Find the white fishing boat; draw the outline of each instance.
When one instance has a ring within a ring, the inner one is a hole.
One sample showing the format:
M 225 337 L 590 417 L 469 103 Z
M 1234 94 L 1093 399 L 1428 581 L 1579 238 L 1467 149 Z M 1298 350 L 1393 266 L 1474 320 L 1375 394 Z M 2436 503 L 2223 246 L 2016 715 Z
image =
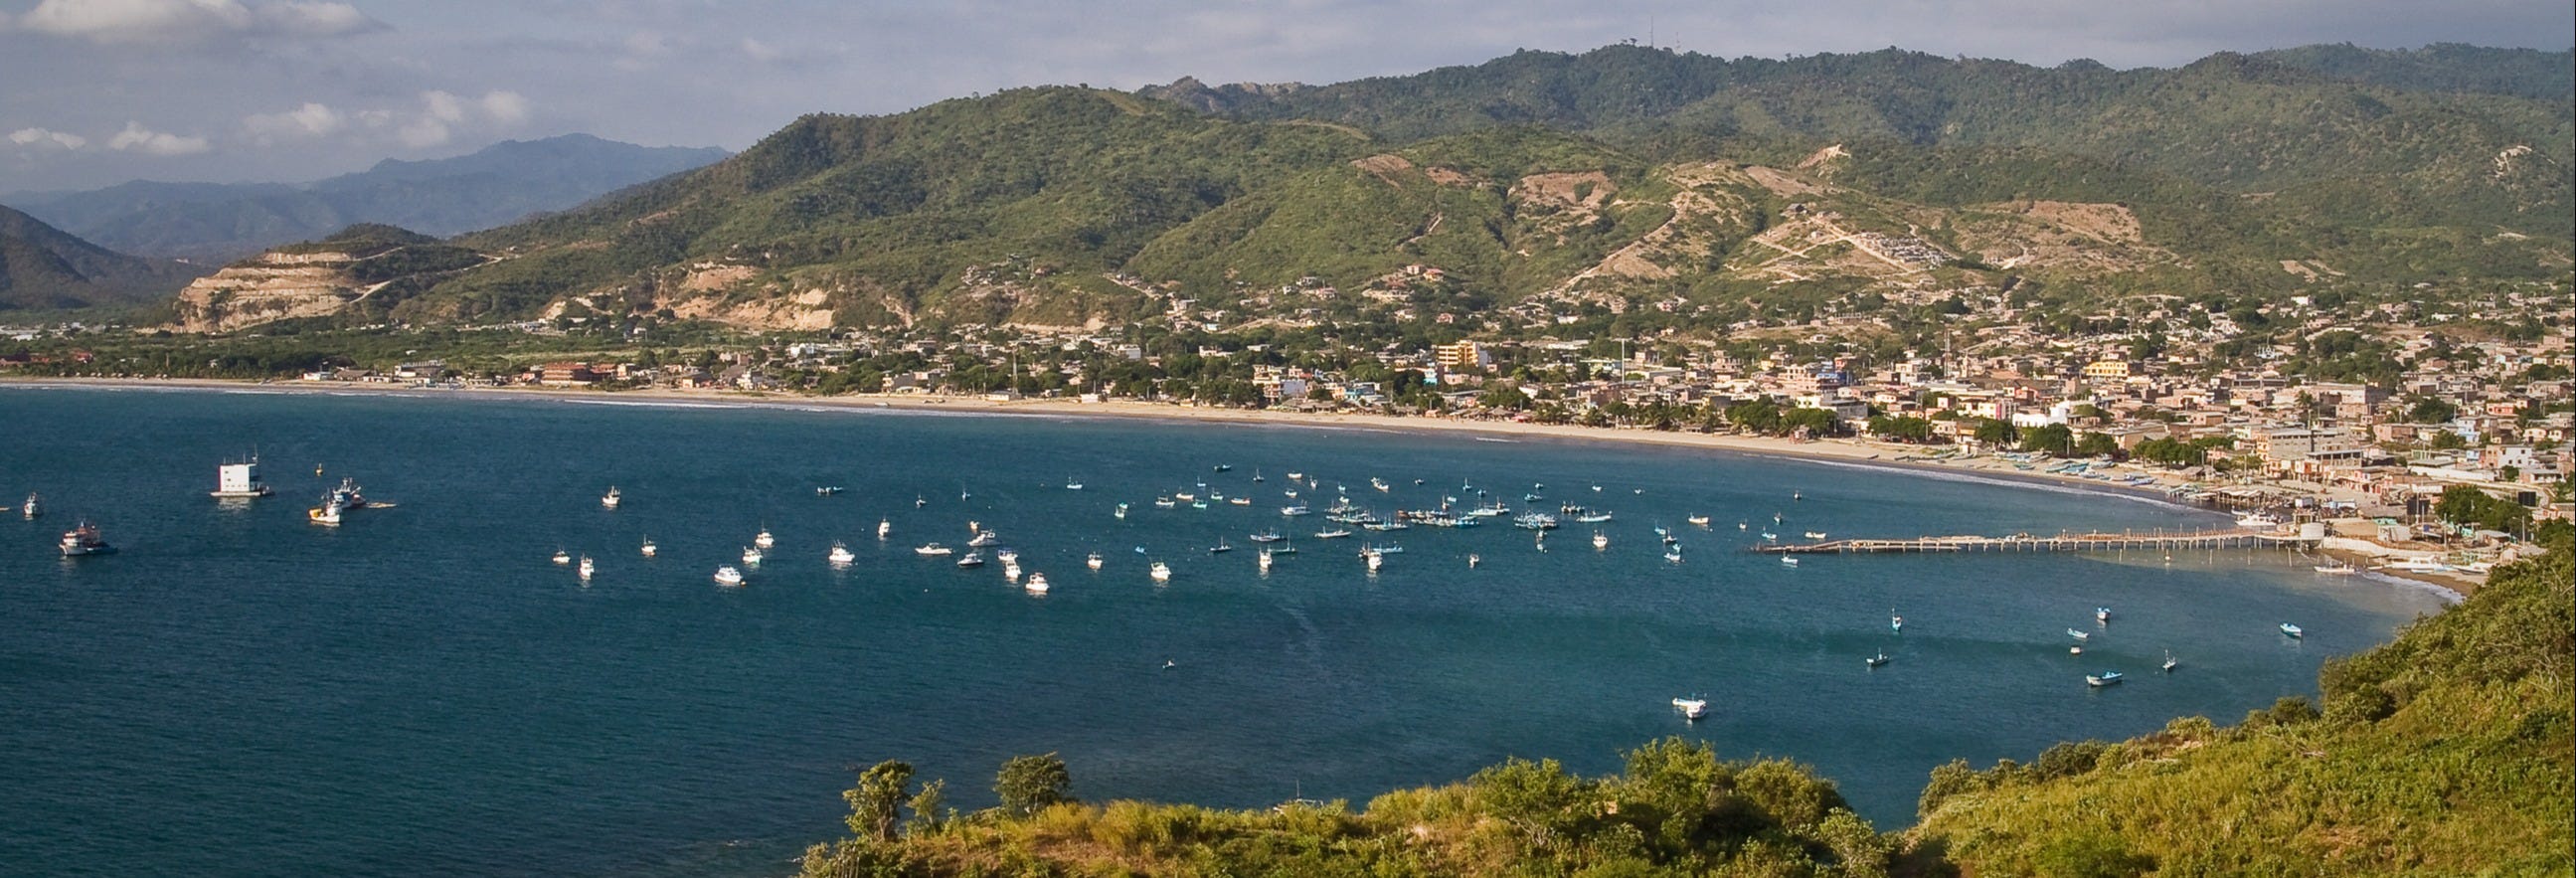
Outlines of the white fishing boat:
M 1167 509 L 1171 509 L 1177 507 L 1177 501 L 1171 497 L 1159 496 L 1152 502 L 1156 508 Z
M 1768 531 L 1760 533 L 1760 537 L 1767 541 L 1777 541 L 1780 537 L 1775 533 Z
M 1826 538 L 1827 533 L 1820 531 L 1805 531 L 1804 536 L 1809 539 L 1820 540 Z
M 618 487 L 612 486 L 602 495 L 601 504 L 605 509 L 618 509 L 622 501 L 622 495 Z
M 2114 671 L 2103 671 L 2098 673 L 2086 675 L 2086 681 L 2089 687 L 2099 688 L 2119 684 L 2124 678 L 2124 674 Z
M 2161 665 L 2162 672 L 2171 673 L 2178 665 L 2178 661 L 2172 656 L 2168 649 L 2165 653 L 2164 660 Z
M 104 540 L 99 530 L 93 523 L 84 520 L 78 523 L 75 528 L 64 533 L 59 543 L 60 553 L 65 557 L 77 557 L 115 553 L 116 549 Z
M 773 534 L 765 528 L 757 533 L 753 542 L 753 546 L 759 549 L 766 550 L 774 547 L 775 541 Z
M 2107 607 L 2096 607 L 2096 614 L 2097 622 L 2106 623 L 2111 616 L 2111 610 Z
M 1381 478 L 1373 477 L 1369 480 L 1373 488 L 1383 493 L 1390 491 L 1390 487 L 1388 483 Z
M 595 563 L 589 555 L 582 555 L 579 560 L 577 568 L 577 575 L 582 579 L 587 580 L 593 577 L 596 569 Z
M 1668 562 L 1675 563 L 1680 563 L 1683 559 L 1682 551 L 1678 545 L 1674 545 L 1667 548 L 1662 557 Z
M 2089 640 L 2090 633 L 2075 628 L 2071 628 L 2066 629 L 2066 633 L 2078 641 L 2082 641 Z
M 1384 553 L 1373 550 L 1364 553 L 1366 567 L 1369 572 L 1374 573 L 1379 571 L 1383 565 Z
M 1304 474 L 1299 472 L 1289 472 L 1286 477 L 1292 482 L 1300 481 L 1304 478 Z
M 845 489 L 841 486 L 819 486 L 815 489 L 818 496 L 833 496 L 842 493 Z
M 1003 570 L 1006 580 L 1015 583 L 1019 581 L 1022 575 L 1022 569 L 1015 561 L 1004 561 Z
M 1273 562 L 1273 555 L 1268 549 L 1264 549 L 1257 554 L 1257 564 L 1259 571 L 1266 572 L 1271 569 Z
M 1271 543 L 1280 541 L 1285 538 L 1275 530 L 1253 533 L 1248 538 L 1255 543 Z
M 995 545 L 1000 541 L 996 532 L 987 530 L 979 532 L 966 543 L 971 547 L 986 547 Z
M 1085 487 L 1082 482 L 1075 480 L 1069 478 L 1065 485 L 1065 489 L 1077 491 L 1081 490 Z
M 1234 549 L 1221 536 L 1218 545 L 1211 547 L 1207 550 L 1210 554 L 1215 554 L 1229 552 Z
M 1794 568 L 1800 566 L 1800 560 L 1793 556 L 1784 556 L 1781 560 L 1783 566 Z
M 1033 594 L 1045 594 L 1050 590 L 1051 585 L 1043 573 L 1031 573 L 1023 586 L 1025 590 Z
M 827 557 L 828 562 L 835 565 L 847 565 L 855 561 L 855 555 L 842 541 L 834 541 Z
M 1903 616 L 1891 615 L 1890 620 L 1891 633 L 1901 633 L 1904 623 Z
M 1311 511 L 1308 506 L 1301 504 L 1294 504 L 1281 508 L 1281 515 L 1291 517 L 1310 515 Z
M 2317 573 L 2332 575 L 2350 575 L 2359 572 L 2357 567 L 2339 560 L 2334 560 L 2324 564 L 2315 565 L 2311 568 Z
M 980 552 L 971 551 L 966 554 L 957 558 L 955 566 L 961 569 L 973 569 L 982 567 L 986 564 L 986 560 Z
M 1156 582 L 1166 582 L 1170 580 L 1172 572 L 1168 565 L 1163 562 L 1155 561 L 1149 567 L 1149 577 Z
M 1090 570 L 1097 571 L 1103 568 L 1104 562 L 1103 556 L 1097 552 L 1093 552 L 1088 554 L 1086 561 L 1086 565 Z
M 559 549 L 551 556 L 551 563 L 558 565 L 568 565 L 572 563 L 574 557 L 567 551 Z
M 916 547 L 914 550 L 917 555 L 927 557 L 942 557 L 954 555 L 953 549 L 937 542 L 932 542 Z
M 1686 522 L 1692 525 L 1705 528 L 1709 526 L 1711 520 L 1709 516 L 1703 515 L 1692 515 L 1686 517 Z
M 995 555 L 996 559 L 1004 563 L 1009 564 L 1016 563 L 1019 558 L 1019 554 L 1015 549 L 1007 548 L 1001 548 L 996 551 Z
M 1670 700 L 1672 707 L 1687 719 L 1696 721 L 1705 717 L 1707 710 L 1707 702 L 1704 697 L 1692 698 L 1676 697 Z
M 336 527 L 342 523 L 344 513 L 347 507 L 344 497 L 338 492 L 331 492 L 326 494 L 321 506 L 308 508 L 308 521 L 316 525 Z
M 2269 530 L 2277 528 L 2285 522 L 2282 518 L 2269 512 L 2257 511 L 2239 516 L 2236 521 L 2237 525 L 2242 528 L 2257 530 Z
M 1468 566 L 1473 569 L 1479 566 L 1481 562 L 1480 554 L 1470 553 L 1467 557 Z
M 2278 625 L 2278 629 L 2285 635 L 2294 639 L 2303 638 L 2304 632 L 2301 627 L 2291 623 L 2283 622 Z
M 656 556 L 658 552 L 658 545 L 647 536 L 642 541 L 639 547 L 640 554 L 648 558 Z
M 1882 650 L 1872 657 L 1865 659 L 1867 667 L 1874 668 L 1882 666 L 1888 663 L 1890 659 Z
M 39 495 L 31 491 L 21 507 L 22 517 L 31 521 L 42 516 L 42 508 Z
M 1117 504 L 1112 515 L 1118 519 L 1123 520 L 1127 517 L 1129 509 L 1129 503 L 1122 502 Z
M 1346 538 L 1353 535 L 1352 531 L 1342 528 L 1333 528 L 1316 532 L 1313 536 L 1318 539 L 1331 539 Z
M 268 496 L 271 492 L 270 487 L 262 481 L 258 471 L 257 459 L 254 457 L 246 461 L 237 463 L 229 462 L 220 464 L 218 470 L 218 486 L 209 496 L 226 499 L 244 499 Z M 32 493 L 28 501 L 32 505 L 35 499 Z
M 2083 652 L 2083 647 L 2079 644 L 2077 645 L 2071 645 L 2068 650 L 2070 655 L 2081 655 Z
M 755 567 L 765 559 L 765 553 L 758 547 L 745 547 L 741 554 L 741 561 L 746 565 Z
M 741 570 L 729 565 L 722 565 L 717 568 L 713 575 L 713 581 L 719 585 L 728 586 L 739 586 L 745 583 L 745 577 Z
M 888 538 L 891 530 L 890 519 L 882 519 L 876 530 L 877 539 L 884 540 Z
M 1606 550 L 1609 540 L 1604 532 L 1596 530 L 1591 539 L 1592 546 L 1597 550 Z

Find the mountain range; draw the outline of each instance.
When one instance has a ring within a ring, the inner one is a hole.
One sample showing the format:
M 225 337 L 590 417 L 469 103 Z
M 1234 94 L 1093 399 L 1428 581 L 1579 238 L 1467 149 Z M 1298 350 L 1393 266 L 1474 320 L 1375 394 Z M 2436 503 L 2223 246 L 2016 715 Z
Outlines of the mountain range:
M 1428 324 L 1440 315 L 1648 313 L 1695 332 L 1748 316 L 1825 313 L 1860 302 L 2006 288 L 2061 303 L 2148 293 L 2263 295 L 2479 279 L 2546 281 L 2566 275 L 2576 243 L 2568 53 L 2439 46 L 2400 53 L 2330 46 L 2248 55 L 2225 52 L 2179 68 L 2118 71 L 2080 60 L 2051 68 L 1899 51 L 1738 61 L 1623 45 L 1578 54 L 1523 52 L 1479 65 L 1332 85 L 1206 86 L 1189 80 L 1130 93 L 1059 87 L 1018 89 L 882 117 L 808 115 L 728 159 L 555 214 L 455 238 L 488 260 L 366 295 L 347 319 L 429 322 L 502 317 L 700 318 L 765 328 L 942 324 L 1102 325 L 1165 315 L 1185 303 L 1239 321 Z
M 538 140 L 503 142 L 466 156 L 424 161 L 385 160 L 366 171 L 303 184 L 263 183 L 224 184 L 136 181 L 96 190 L 72 192 L 19 192 L 0 197 L 3 202 L 100 246 L 136 255 L 220 263 L 281 244 L 314 239 L 358 222 L 390 224 L 441 237 L 517 221 L 538 213 L 564 209 L 618 189 L 720 160 L 728 153 L 714 148 L 644 147 L 574 134 Z
M 111 251 L 59 230 L 21 212 L 0 205 L 0 309 L 72 309 L 104 304 L 132 304 L 168 296 L 197 273 L 187 266 L 164 260 L 147 260 Z

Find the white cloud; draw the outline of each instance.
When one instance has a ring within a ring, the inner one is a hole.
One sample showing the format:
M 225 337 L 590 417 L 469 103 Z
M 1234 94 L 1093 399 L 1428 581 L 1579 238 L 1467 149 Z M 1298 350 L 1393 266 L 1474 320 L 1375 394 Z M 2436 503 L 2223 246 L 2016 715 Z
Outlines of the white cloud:
M 18 129 L 10 133 L 7 138 L 12 144 L 42 148 L 57 148 L 65 150 L 79 150 L 88 144 L 88 139 L 75 134 L 36 127 Z
M 145 129 L 137 122 L 130 121 L 126 127 L 107 141 L 109 149 L 120 151 L 137 151 L 154 156 L 176 156 L 200 153 L 209 150 L 210 143 L 205 137 L 177 135 Z
M 771 63 L 783 58 L 785 54 L 782 50 L 751 37 L 744 37 L 740 44 L 741 51 L 752 60 L 761 63 Z
M 30 31 L 103 43 L 170 43 L 193 42 L 226 35 L 312 37 L 336 36 L 381 28 L 380 24 L 347 3 L 282 0 L 250 6 L 236 0 L 44 0 L 18 20 L 18 25 Z
M 344 114 L 326 105 L 315 102 L 306 102 L 296 109 L 270 114 L 254 114 L 243 119 L 243 126 L 256 139 L 266 142 L 280 139 L 322 137 L 336 133 L 345 127 L 347 120 Z
M 466 104 L 464 100 L 453 94 L 442 90 L 432 90 L 422 93 L 426 114 L 430 119 L 443 123 L 453 123 L 465 121 Z
M 531 105 L 528 99 L 516 92 L 497 90 L 486 93 L 479 102 L 486 115 L 496 122 L 506 125 L 514 125 L 524 121 L 530 116 Z

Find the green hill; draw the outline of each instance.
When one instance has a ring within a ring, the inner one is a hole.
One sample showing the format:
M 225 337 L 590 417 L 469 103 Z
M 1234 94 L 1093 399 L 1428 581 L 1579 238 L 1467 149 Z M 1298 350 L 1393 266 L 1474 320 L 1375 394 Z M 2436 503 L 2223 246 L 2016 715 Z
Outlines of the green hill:
M 136 304 L 168 296 L 199 272 L 177 263 L 146 260 L 111 251 L 54 228 L 23 213 L 0 206 L 0 309 L 68 309 L 117 304 Z
M 1227 323 L 1352 321 L 1426 331 L 1444 314 L 1506 315 L 1524 327 L 1571 315 L 1636 315 L 1630 326 L 1706 333 L 1747 316 L 1796 318 L 2005 285 L 2068 306 L 2138 295 L 2394 294 L 2413 285 L 2560 279 L 2576 261 L 2576 202 L 2570 202 L 2570 112 L 2537 62 L 2567 56 L 2439 47 L 2404 54 L 2322 47 L 2256 56 L 2222 54 L 2176 69 L 2117 71 L 2084 62 L 2049 68 L 1898 52 L 1733 61 L 1617 45 L 1580 55 L 1525 52 L 1479 65 L 1313 88 L 1177 85 L 1132 94 L 1066 87 L 1020 89 L 881 117 L 807 116 L 729 160 L 621 192 L 580 208 L 458 238 L 491 261 L 441 259 L 439 271 L 371 294 L 365 318 L 424 323 L 495 319 L 705 320 L 764 328 L 1000 324 L 1087 328 L 1197 314 Z

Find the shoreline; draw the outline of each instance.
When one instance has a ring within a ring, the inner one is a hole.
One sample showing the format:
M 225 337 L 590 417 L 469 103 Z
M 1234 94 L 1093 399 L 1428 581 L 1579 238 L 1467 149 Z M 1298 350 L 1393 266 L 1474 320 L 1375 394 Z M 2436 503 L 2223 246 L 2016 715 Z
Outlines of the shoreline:
M 1481 439 L 1608 443 L 1690 449 L 1756 457 L 1773 457 L 1926 477 L 1962 478 L 2029 489 L 2072 490 L 2129 500 L 2194 508 L 2167 495 L 2164 489 L 2185 482 L 2168 474 L 2141 469 L 2156 480 L 2142 485 L 2111 484 L 2070 475 L 2018 469 L 1989 455 L 1948 462 L 1922 458 L 1938 449 L 1852 439 L 1796 440 L 1773 437 L 1359 413 L 1326 414 L 1125 401 L 1084 402 L 1064 398 L 997 401 L 974 397 L 879 394 L 853 394 L 825 397 L 720 390 L 698 391 L 659 388 L 613 391 L 559 388 L 432 388 L 385 384 L 285 381 L 262 382 L 212 379 L 0 378 L 0 388 L 67 389 L 141 389 L 430 398 L 461 398 L 806 410 L 823 409 L 1036 417 L 1074 417 L 1172 421 L 1254 426 L 1371 430 L 1419 435 L 1460 435 Z M 2464 600 L 2477 585 L 2458 578 L 2374 570 L 2385 576 L 2436 587 Z

